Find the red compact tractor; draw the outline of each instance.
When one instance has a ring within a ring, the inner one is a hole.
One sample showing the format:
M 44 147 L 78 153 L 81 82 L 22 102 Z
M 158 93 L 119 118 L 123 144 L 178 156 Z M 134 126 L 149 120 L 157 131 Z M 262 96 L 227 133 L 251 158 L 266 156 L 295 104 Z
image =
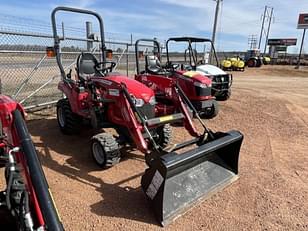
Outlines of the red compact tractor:
M 157 40 L 147 39 L 140 39 L 135 42 L 136 64 L 136 68 L 137 74 L 135 75 L 135 79 L 143 83 L 154 90 L 157 98 L 166 101 L 170 101 L 168 94 L 171 82 L 176 82 L 182 89 L 198 112 L 201 117 L 209 119 L 215 117 L 218 113 L 219 108 L 214 96 L 211 95 L 212 84 L 212 80 L 195 71 L 184 69 L 179 63 L 175 64 L 169 64 L 166 66 L 161 66 L 160 56 L 160 46 Z M 142 42 L 151 42 L 154 46 L 154 50 L 153 54 L 140 55 L 140 47 Z M 140 65 L 140 56 L 144 56 L 145 60 L 145 66 L 144 70 L 141 70 Z
M 7 96 L 0 94 L 0 163 L 1 167 L 5 167 L 5 173 L 6 187 L 4 191 L 0 192 L 0 222 L 1 230 L 40 231 L 59 231 L 64 230 L 59 218 L 45 177 L 34 146 L 24 121 L 24 117 L 25 113 L 22 107 L 17 103 Z
M 86 10 L 63 7 L 57 7 L 52 13 L 52 21 L 55 44 L 53 48 L 61 73 L 62 79 L 57 87 L 65 94 L 66 98 L 59 101 L 57 105 L 57 116 L 59 127 L 64 134 L 77 134 L 81 129 L 80 125 L 82 121 L 91 121 L 92 127 L 97 128 L 114 128 L 118 135 L 102 132 L 92 137 L 91 151 L 95 161 L 100 167 L 111 166 L 119 162 L 121 156 L 120 148 L 129 145 L 136 148 L 145 154 L 146 163 L 148 167 L 141 179 L 142 188 L 153 207 L 159 222 L 164 225 L 172 221 L 197 200 L 228 185 L 238 177 L 238 158 L 243 137 L 241 133 L 236 131 L 231 131 L 227 133 L 213 132 L 206 128 L 202 120 L 197 116 L 205 130 L 200 134 L 193 125 L 188 108 L 195 109 L 179 85 L 175 82 L 169 82 L 170 86 L 169 93 L 172 97 L 172 107 L 165 107 L 164 102 L 158 102 L 153 90 L 140 82 L 113 71 L 115 63 L 106 60 L 106 51 L 104 38 L 103 21 L 97 13 Z M 65 73 L 61 60 L 60 41 L 65 38 L 60 38 L 57 33 L 55 14 L 59 11 L 67 11 L 95 16 L 99 20 L 100 30 L 101 47 L 100 58 L 101 62 L 91 53 L 81 53 L 77 60 L 75 77 Z M 169 124 L 180 122 L 184 123 L 185 129 L 195 138 L 182 143 L 170 145 L 171 132 Z M 183 151 L 185 147 L 190 149 L 181 154 L 176 151 Z M 163 111 L 167 108 L 169 112 Z

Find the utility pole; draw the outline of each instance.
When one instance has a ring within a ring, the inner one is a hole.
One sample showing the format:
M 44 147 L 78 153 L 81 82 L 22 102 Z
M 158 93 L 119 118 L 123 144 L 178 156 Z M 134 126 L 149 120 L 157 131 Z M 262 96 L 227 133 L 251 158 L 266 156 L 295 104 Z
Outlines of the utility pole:
M 271 8 L 270 18 L 269 19 L 268 30 L 266 34 L 266 39 L 265 43 L 264 50 L 263 54 L 265 55 L 267 47 L 268 39 L 270 31 L 271 24 L 273 16 L 273 8 Z
M 270 29 L 273 17 L 273 12 L 274 8 L 273 7 L 265 6 L 264 13 L 262 16 L 262 22 L 260 34 L 259 39 L 258 48 L 260 51 L 262 42 L 263 34 L 264 34 L 266 39 L 264 47 L 264 51 L 263 54 L 267 53 L 266 52 L 267 44 L 270 31 Z M 267 25 L 266 27 L 266 22 L 268 22 Z
M 215 15 L 213 28 L 212 37 L 212 41 L 214 47 L 216 35 L 217 25 L 219 12 L 220 8 L 220 3 L 224 0 L 213 0 L 216 2 L 216 6 Z M 212 62 L 212 56 L 213 50 L 211 47 L 210 58 L 210 62 Z
M 265 16 L 267 12 L 267 6 L 265 6 L 264 15 L 263 13 L 262 19 L 263 17 L 262 23 L 260 35 L 259 40 L 258 49 L 260 49 L 261 45 L 262 38 L 263 34 L 263 30 L 266 16 L 265 18 Z
M 304 29 L 302 37 L 302 40 L 299 54 L 298 61 L 296 68 L 297 69 L 299 69 L 300 65 L 300 63 L 303 47 L 304 41 L 305 39 L 306 29 Z

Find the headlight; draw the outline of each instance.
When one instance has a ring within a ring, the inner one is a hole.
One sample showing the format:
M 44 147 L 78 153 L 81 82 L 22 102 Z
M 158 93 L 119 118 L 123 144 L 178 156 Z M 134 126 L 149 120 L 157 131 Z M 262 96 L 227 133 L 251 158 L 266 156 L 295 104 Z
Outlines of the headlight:
M 156 103 L 156 101 L 155 96 L 152 96 L 149 101 L 149 102 L 151 105 L 155 105 Z
M 144 103 L 143 99 L 137 98 L 135 98 L 135 96 L 131 94 L 131 97 L 133 101 L 137 108 L 138 107 L 142 107 L 144 104 Z
M 139 99 L 137 98 L 136 97 L 135 102 L 136 107 L 141 107 L 145 104 L 144 103 L 143 99 Z
M 194 85 L 201 88 L 206 88 L 211 86 L 208 86 L 205 84 L 198 82 L 194 82 Z

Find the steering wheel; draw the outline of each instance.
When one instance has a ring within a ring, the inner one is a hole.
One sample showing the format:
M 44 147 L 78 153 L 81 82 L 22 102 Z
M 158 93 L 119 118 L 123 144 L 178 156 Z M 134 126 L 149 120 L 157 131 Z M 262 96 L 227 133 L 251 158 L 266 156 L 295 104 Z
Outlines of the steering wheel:
M 197 65 L 201 65 L 204 64 L 203 60 L 199 60 L 197 63 Z
M 104 75 L 107 75 L 110 71 L 111 73 L 116 65 L 116 63 L 112 61 L 105 61 L 103 62 L 99 62 L 94 65 L 94 67 L 96 70 Z M 106 67 L 106 64 L 108 64 L 110 65 Z
M 166 63 L 166 67 L 169 68 L 171 68 L 173 71 L 179 68 L 180 66 L 180 64 L 178 63 L 173 63 L 170 61 Z
M 194 70 L 193 69 L 193 67 L 191 65 L 187 64 L 181 64 L 181 70 L 190 71 Z

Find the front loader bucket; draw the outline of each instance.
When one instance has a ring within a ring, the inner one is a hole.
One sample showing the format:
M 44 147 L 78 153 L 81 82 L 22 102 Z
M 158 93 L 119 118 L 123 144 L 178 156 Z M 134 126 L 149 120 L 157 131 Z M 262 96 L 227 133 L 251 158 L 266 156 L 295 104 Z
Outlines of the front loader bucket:
M 238 178 L 238 163 L 240 148 L 244 136 L 238 131 L 231 131 L 227 133 L 219 133 L 219 137 L 192 150 L 179 154 L 174 152 L 163 155 L 159 158 L 155 159 L 142 177 L 141 183 L 143 190 L 150 201 L 159 222 L 164 226 L 176 219 L 178 217 L 199 201 L 204 199 L 221 190 L 233 182 Z

